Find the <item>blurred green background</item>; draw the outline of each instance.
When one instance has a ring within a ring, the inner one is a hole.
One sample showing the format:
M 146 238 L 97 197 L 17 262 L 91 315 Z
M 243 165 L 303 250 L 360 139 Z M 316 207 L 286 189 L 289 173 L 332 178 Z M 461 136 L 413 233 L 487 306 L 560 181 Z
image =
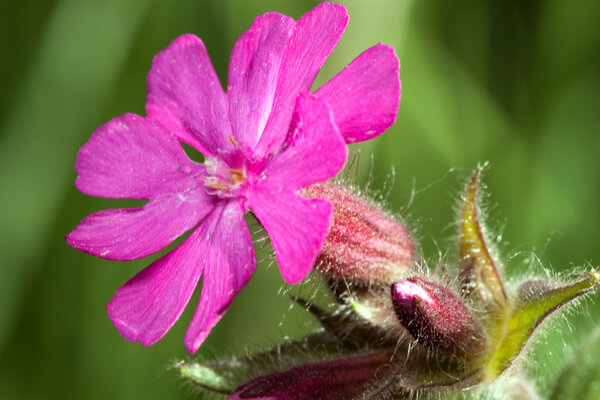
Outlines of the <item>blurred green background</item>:
M 97 126 L 125 112 L 144 113 L 145 79 L 153 56 L 180 34 L 191 32 L 204 39 L 218 74 L 225 82 L 229 53 L 237 37 L 264 11 L 278 11 L 296 18 L 316 5 L 316 1 L 234 0 L 157 1 L 23 0 L 3 3 L 0 24 L 2 48 L 0 118 L 0 399 L 185 399 L 203 396 L 184 384 L 170 367 L 175 360 L 188 359 L 182 340 L 199 294 L 174 328 L 157 344 L 148 348 L 126 342 L 108 320 L 104 307 L 119 286 L 154 258 L 129 263 L 103 261 L 69 248 L 62 239 L 87 214 L 124 203 L 83 196 L 73 185 L 76 154 Z M 455 248 L 455 206 L 463 180 L 481 160 L 491 162 L 484 179 L 491 194 L 489 220 L 492 230 L 504 239 L 499 247 L 512 277 L 526 271 L 541 273 L 531 252 L 555 272 L 600 263 L 600 36 L 600 1 L 453 1 L 343 1 L 352 17 L 346 32 L 316 82 L 330 78 L 360 52 L 380 41 L 394 46 L 402 62 L 401 76 L 403 89 L 398 122 L 385 135 L 362 147 L 356 181 L 389 192 L 385 202 L 412 224 L 428 260 L 437 261 L 438 253 Z M 282 282 L 276 266 L 259 265 L 258 271 L 198 353 L 201 357 L 223 357 L 276 342 L 311 330 L 306 313 L 290 308 L 286 295 L 278 293 Z M 600 319 L 599 295 L 594 295 L 572 314 L 552 321 L 549 334 L 537 338 L 534 351 L 526 363 L 532 377 L 542 392 L 555 377 L 564 359 Z

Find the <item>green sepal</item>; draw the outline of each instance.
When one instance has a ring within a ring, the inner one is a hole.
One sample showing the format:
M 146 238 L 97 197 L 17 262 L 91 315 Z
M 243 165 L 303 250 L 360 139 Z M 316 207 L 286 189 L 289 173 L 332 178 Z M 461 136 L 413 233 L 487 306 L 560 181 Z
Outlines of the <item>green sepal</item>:
M 196 385 L 213 392 L 225 394 L 232 394 L 235 388 L 227 377 L 224 369 L 218 365 L 205 365 L 198 363 L 181 363 L 177 365 L 177 369 L 180 375 Z
M 365 322 L 361 320 L 363 316 L 358 313 L 354 314 L 346 312 L 343 308 L 334 313 L 328 312 L 306 300 L 298 297 L 292 297 L 292 300 L 302 306 L 316 318 L 326 332 L 339 341 L 340 345 L 349 350 L 357 350 L 372 346 L 383 347 L 389 346 L 393 347 L 397 341 L 397 337 L 388 337 L 387 332 L 382 328 L 376 325 Z M 352 302 L 352 310 L 356 311 Z
M 491 379 L 496 378 L 511 364 L 515 357 L 519 354 L 534 331 L 545 318 L 560 307 L 581 296 L 593 289 L 597 286 L 600 278 L 598 274 L 593 272 L 584 272 L 584 277 L 576 282 L 560 286 L 554 286 L 542 281 L 527 281 L 522 284 L 515 299 L 513 299 L 511 311 L 501 331 L 496 331 L 496 346 L 489 361 L 486 366 L 486 378 Z
M 233 358 L 228 360 L 213 362 L 181 362 L 175 365 L 180 375 L 192 383 L 204 389 L 223 394 L 231 394 L 241 385 L 260 376 L 269 374 L 298 365 L 339 356 L 351 352 L 342 346 L 339 340 L 329 332 L 324 330 L 305 337 L 286 342 L 267 350 L 252 355 Z
M 382 287 L 373 287 L 367 290 L 356 290 L 352 295 L 347 297 L 346 301 L 355 316 L 365 324 L 372 327 L 373 330 L 379 331 L 381 336 L 386 341 L 391 340 L 395 342 L 407 332 L 400 322 L 395 313 L 388 286 Z
M 487 240 L 479 206 L 480 188 L 480 179 L 483 167 L 479 167 L 470 179 L 462 198 L 462 205 L 461 222 L 459 235 L 460 277 L 463 288 L 463 297 L 476 297 L 488 312 L 502 312 L 507 302 L 507 297 L 497 263 L 494 258 Z

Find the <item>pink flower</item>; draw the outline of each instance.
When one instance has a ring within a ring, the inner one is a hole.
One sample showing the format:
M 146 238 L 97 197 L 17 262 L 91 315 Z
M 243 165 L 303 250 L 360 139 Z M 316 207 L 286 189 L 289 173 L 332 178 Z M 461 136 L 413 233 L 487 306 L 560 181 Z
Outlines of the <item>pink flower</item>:
M 149 199 L 142 208 L 100 211 L 85 218 L 66 239 L 71 246 L 102 258 L 131 261 L 155 253 L 189 230 L 194 230 L 182 244 L 144 269 L 118 290 L 106 309 L 112 321 L 126 339 L 149 346 L 159 340 L 179 318 L 202 274 L 203 278 L 201 300 L 186 334 L 185 343 L 190 352 L 195 352 L 255 270 L 256 264 L 252 240 L 243 216 L 250 208 L 269 234 L 282 275 L 289 284 L 301 281 L 312 267 L 327 234 L 332 212 L 330 203 L 321 199 L 308 200 L 298 192 L 305 186 L 331 178 L 343 167 L 347 156 L 346 143 L 369 139 L 383 132 L 395 119 L 399 98 L 398 61 L 392 48 L 379 44 L 363 52 L 351 64 L 312 94 L 308 93 L 315 76 L 345 30 L 348 18 L 345 7 L 325 2 L 296 21 L 282 14 L 268 13 L 257 18 L 251 28 L 239 38 L 232 52 L 227 93 L 223 91 L 201 40 L 192 35 L 181 36 L 155 57 L 148 79 L 147 117 L 126 114 L 100 127 L 78 153 L 76 186 L 87 195 L 117 198 Z M 206 157 L 202 165 L 187 158 L 179 141 L 192 145 Z

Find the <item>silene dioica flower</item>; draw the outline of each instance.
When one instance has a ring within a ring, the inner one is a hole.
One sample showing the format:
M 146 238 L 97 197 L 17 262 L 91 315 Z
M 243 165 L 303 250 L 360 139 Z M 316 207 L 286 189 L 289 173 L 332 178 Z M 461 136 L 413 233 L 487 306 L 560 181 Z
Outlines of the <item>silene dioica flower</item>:
M 328 182 L 311 185 L 302 192 L 309 198 L 323 198 L 330 201 L 334 209 L 332 224 L 316 265 L 337 305 L 333 310 L 327 310 L 300 298 L 293 299 L 311 312 L 322 325 L 322 329 L 313 334 L 252 356 L 243 357 L 223 362 L 177 364 L 180 374 L 199 386 L 228 396 L 229 400 L 249 399 L 274 400 L 417 399 L 465 398 L 471 388 L 486 388 L 504 374 L 511 383 L 502 386 L 501 399 L 537 399 L 536 395 L 515 371 L 513 367 L 529 341 L 546 318 L 564 305 L 596 288 L 600 277 L 593 271 L 584 271 L 579 279 L 569 282 L 560 282 L 547 279 L 528 279 L 507 287 L 502 276 L 502 265 L 491 245 L 483 223 L 479 205 L 481 168 L 478 168 L 467 184 L 462 197 L 456 262 L 448 260 L 438 273 L 427 272 L 408 231 L 403 224 L 386 213 L 377 205 L 339 184 Z
M 110 260 L 134 260 L 160 251 L 187 231 L 192 231 L 182 244 L 144 269 L 119 289 L 106 308 L 112 322 L 126 339 L 149 346 L 159 340 L 179 317 L 202 275 L 201 301 L 186 333 L 185 346 L 194 353 L 255 270 L 256 263 L 252 240 L 243 215 L 251 210 L 270 237 L 283 278 L 289 283 L 298 283 L 310 271 L 326 237 L 332 214 L 331 202 L 320 197 L 308 198 L 299 191 L 309 185 L 332 178 L 343 166 L 347 157 L 346 144 L 375 138 L 395 121 L 400 95 L 399 62 L 392 48 L 379 44 L 367 49 L 324 85 L 310 93 L 314 78 L 342 35 L 348 20 L 346 9 L 338 4 L 323 3 L 297 20 L 277 13 L 264 14 L 238 39 L 232 51 L 226 92 L 222 89 L 202 41 L 193 35 L 182 35 L 155 57 L 148 75 L 147 117 L 125 114 L 100 127 L 78 153 L 76 188 L 88 195 L 113 198 L 148 199 L 143 208 L 103 210 L 84 219 L 66 239 L 70 246 Z M 202 165 L 189 160 L 180 142 L 188 143 L 205 156 Z

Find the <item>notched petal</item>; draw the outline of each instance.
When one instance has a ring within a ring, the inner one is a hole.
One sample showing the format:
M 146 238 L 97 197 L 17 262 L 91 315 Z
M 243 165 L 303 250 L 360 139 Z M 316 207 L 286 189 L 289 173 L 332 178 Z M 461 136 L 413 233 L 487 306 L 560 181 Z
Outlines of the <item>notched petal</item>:
M 382 133 L 395 122 L 400 100 L 400 86 L 399 73 L 400 63 L 392 47 L 379 44 L 366 50 L 335 76 L 316 91 L 316 95 L 327 100 L 331 106 L 337 123 L 342 134 L 348 143 L 352 143 L 372 139 Z
M 506 294 L 498 266 L 491 253 L 482 223 L 478 202 L 480 183 L 482 169 L 480 166 L 471 178 L 463 196 L 463 202 L 461 218 L 459 255 L 460 255 L 461 276 L 464 297 L 477 295 L 487 309 L 503 309 L 506 304 Z
M 262 134 L 268 117 L 272 110 L 273 97 L 275 93 L 278 72 L 286 45 L 295 25 L 295 21 L 291 18 L 277 13 L 268 13 L 257 17 L 252 26 L 239 37 L 232 51 L 228 76 L 229 81 L 227 94 L 233 134 L 238 141 L 254 147 Z
M 272 110 L 277 110 L 270 114 L 263 133 L 255 149 L 256 153 L 262 155 L 271 153 L 283 143 L 289 126 L 297 96 L 302 92 L 308 91 L 321 67 L 343 34 L 348 21 L 348 14 L 344 6 L 325 2 L 317 6 L 312 10 L 301 17 L 296 23 L 284 50 L 279 68 L 273 100 Z
M 347 159 L 348 151 L 345 142 L 333 120 L 330 108 L 325 101 L 317 98 L 307 93 L 303 93 L 297 99 L 294 115 L 286 141 L 277 155 L 270 159 L 261 175 L 273 186 L 284 187 L 293 190 L 297 190 L 314 183 L 323 181 L 333 177 L 342 169 Z
M 330 204 L 323 200 L 308 200 L 298 194 L 284 188 L 279 191 L 276 187 L 256 187 L 250 200 L 253 212 L 269 234 L 281 273 L 286 281 L 291 284 L 298 283 L 307 276 L 313 266 L 327 234 L 332 212 Z
M 207 157 L 215 156 L 220 151 L 231 150 L 231 144 L 227 137 L 232 136 L 227 99 L 214 69 L 202 40 L 192 34 L 185 34 L 174 40 L 167 48 L 156 55 L 152 63 L 152 67 L 147 77 L 148 91 L 146 109 L 149 119 L 157 122 L 184 142 L 190 144 Z
M 254 272 L 256 265 L 256 261 L 250 233 L 243 217 L 243 210 L 238 202 L 232 201 L 221 205 L 203 222 L 200 228 L 201 247 L 199 249 L 204 267 L 202 290 L 198 307 L 185 335 L 185 345 L 190 353 L 195 353 L 212 329 L 223 315 L 237 294 L 246 284 Z

